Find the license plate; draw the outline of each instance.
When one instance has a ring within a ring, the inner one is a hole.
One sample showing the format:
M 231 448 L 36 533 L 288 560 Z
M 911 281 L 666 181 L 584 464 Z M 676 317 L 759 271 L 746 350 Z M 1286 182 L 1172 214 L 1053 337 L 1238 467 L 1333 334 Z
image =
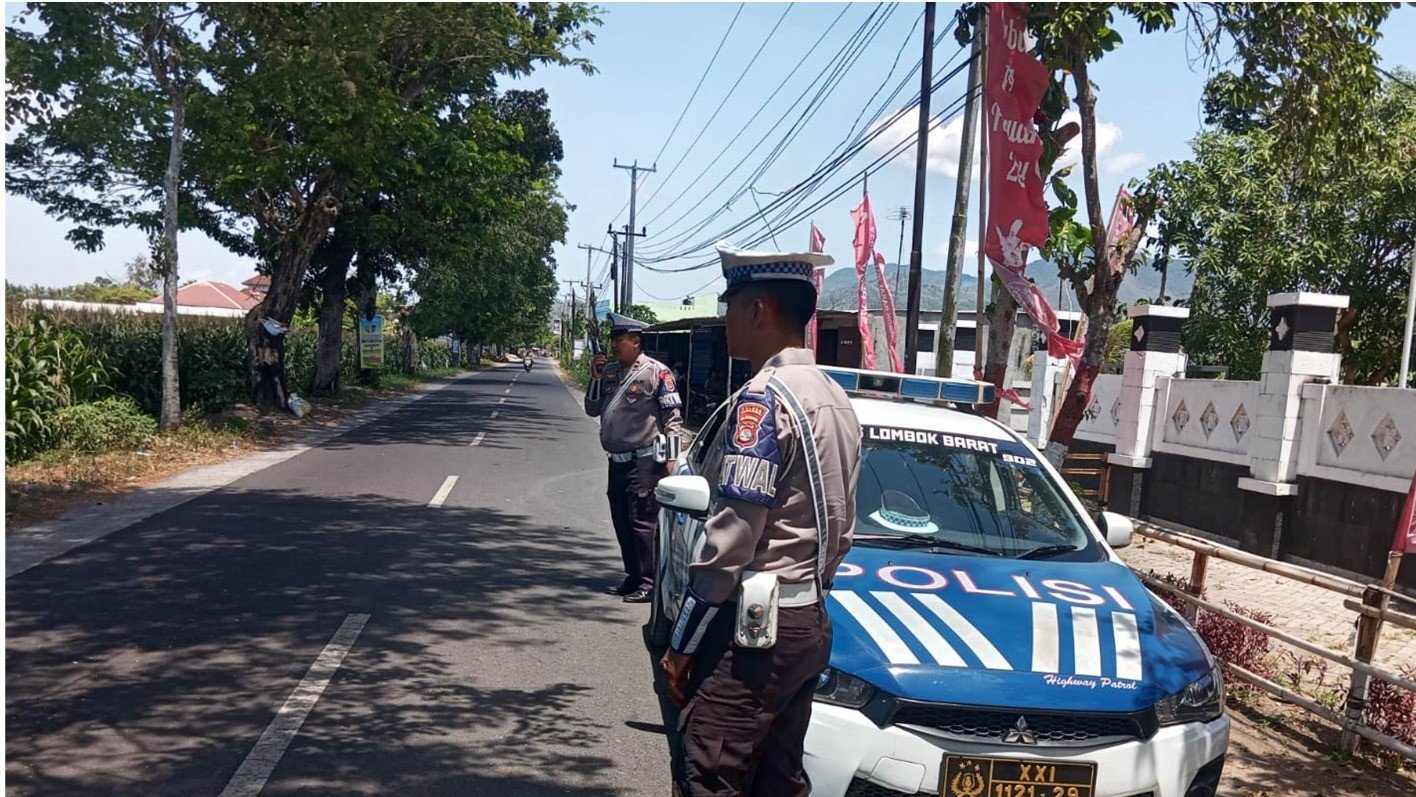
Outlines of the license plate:
M 1061 763 L 1005 758 L 947 755 L 944 760 L 940 785 L 940 797 L 1093 797 L 1097 765 L 1091 763 Z

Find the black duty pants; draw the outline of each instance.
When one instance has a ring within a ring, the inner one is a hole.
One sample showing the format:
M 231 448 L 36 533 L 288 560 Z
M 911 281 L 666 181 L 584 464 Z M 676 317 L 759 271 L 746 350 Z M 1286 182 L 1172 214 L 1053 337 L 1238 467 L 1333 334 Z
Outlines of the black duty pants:
M 622 556 L 627 583 L 635 588 L 652 589 L 656 569 L 653 557 L 658 509 L 653 493 L 664 466 L 649 456 L 625 463 L 609 462 L 607 493 L 612 519 Z
M 828 665 L 832 629 L 823 602 L 812 606 L 779 609 L 777 644 L 766 650 L 741 649 L 730 644 L 735 612 L 722 611 L 695 658 L 693 678 L 698 685 L 682 719 L 686 779 L 680 790 L 690 797 L 807 797 L 810 789 L 802 768 L 803 748 L 818 676 Z

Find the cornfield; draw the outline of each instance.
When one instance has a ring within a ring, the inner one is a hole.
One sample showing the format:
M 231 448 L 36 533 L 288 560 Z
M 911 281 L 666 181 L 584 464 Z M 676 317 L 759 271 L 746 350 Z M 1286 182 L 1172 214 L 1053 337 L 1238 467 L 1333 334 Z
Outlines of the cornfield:
M 13 462 L 33 456 L 51 445 L 53 414 L 61 408 L 116 395 L 129 397 L 145 415 L 157 416 L 161 406 L 160 317 L 22 310 L 12 307 L 7 315 L 6 369 L 7 461 Z M 183 317 L 179 327 L 179 373 L 182 408 L 206 415 L 251 399 L 250 370 L 243 325 L 240 319 Z M 286 339 L 286 367 L 288 383 L 296 393 L 308 393 L 315 374 L 317 337 L 313 330 L 291 330 Z M 419 367 L 444 368 L 451 366 L 450 346 L 441 340 L 418 341 L 417 362 L 407 364 L 402 342 L 390 333 L 385 342 L 385 369 L 409 373 Z M 346 334 L 342 350 L 341 379 L 350 384 L 358 372 L 357 342 L 352 334 Z

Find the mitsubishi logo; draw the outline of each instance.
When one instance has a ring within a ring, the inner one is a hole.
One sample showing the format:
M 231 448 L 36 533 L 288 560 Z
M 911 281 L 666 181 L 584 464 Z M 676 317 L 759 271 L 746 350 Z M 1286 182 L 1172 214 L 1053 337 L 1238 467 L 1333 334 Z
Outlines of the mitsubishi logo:
M 1024 717 L 1020 716 L 1014 726 L 1006 731 L 1003 736 L 1003 743 L 1015 744 L 1036 745 L 1037 741 L 1035 734 L 1028 725 Z

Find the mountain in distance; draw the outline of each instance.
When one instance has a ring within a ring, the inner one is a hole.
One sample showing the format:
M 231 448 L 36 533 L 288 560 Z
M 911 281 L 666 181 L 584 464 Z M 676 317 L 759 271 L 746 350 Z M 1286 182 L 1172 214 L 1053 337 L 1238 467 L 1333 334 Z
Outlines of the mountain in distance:
M 828 273 L 818 303 L 819 308 L 852 311 L 857 308 L 857 283 L 854 267 L 847 266 Z M 1155 301 L 1160 291 L 1161 273 L 1148 265 L 1143 264 L 1123 280 L 1118 292 L 1118 299 L 1129 305 L 1142 300 Z M 1059 281 L 1056 266 L 1047 260 L 1038 258 L 1030 262 L 1026 272 L 1057 310 L 1076 309 L 1076 298 L 1068 285 L 1062 302 L 1058 304 Z M 927 268 L 922 270 L 921 309 L 926 312 L 942 310 L 945 271 Z M 1193 276 L 1186 271 L 1184 262 L 1178 259 L 1169 265 L 1166 289 L 1171 300 L 1188 298 L 1193 288 Z M 908 265 L 887 263 L 883 268 L 899 313 L 905 313 Z M 969 258 L 959 279 L 958 310 L 974 310 L 976 303 L 976 259 Z M 881 307 L 875 274 L 871 271 L 867 275 L 869 305 L 873 310 Z

